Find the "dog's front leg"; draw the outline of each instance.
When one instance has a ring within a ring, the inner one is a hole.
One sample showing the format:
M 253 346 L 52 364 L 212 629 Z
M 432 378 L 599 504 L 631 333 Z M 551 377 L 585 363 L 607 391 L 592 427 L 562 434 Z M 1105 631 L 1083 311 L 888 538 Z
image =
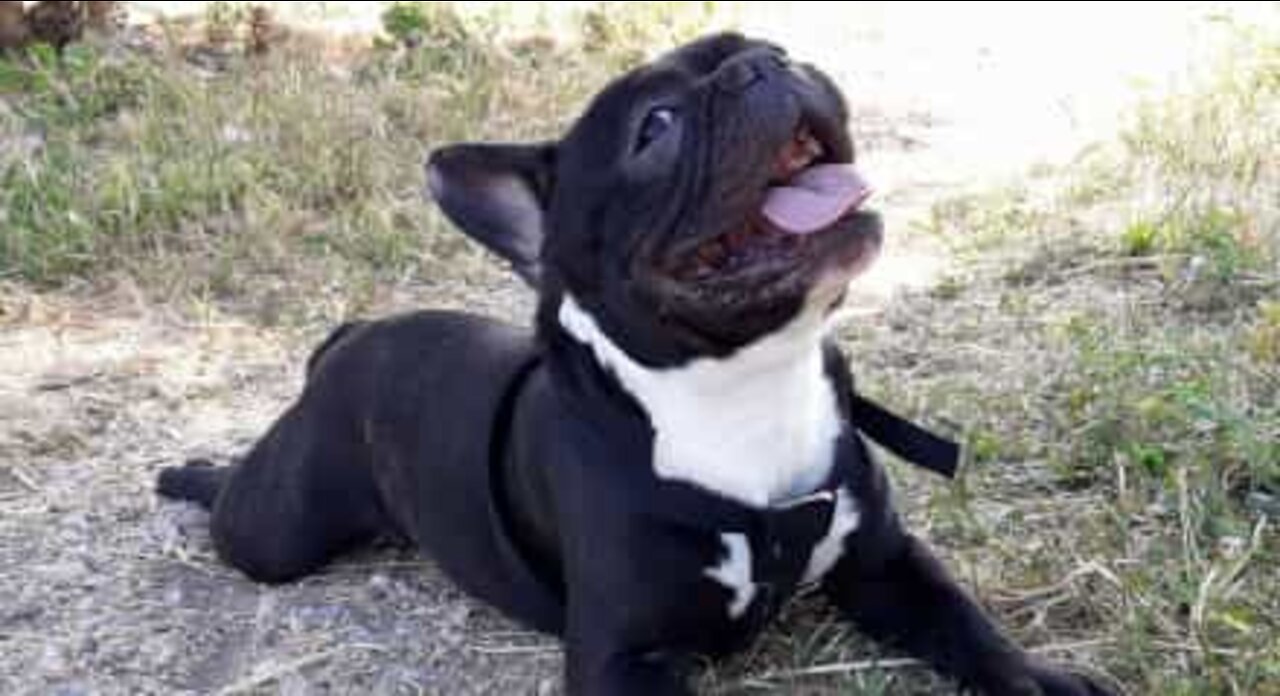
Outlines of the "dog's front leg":
M 566 691 L 569 696 L 694 696 L 689 683 L 693 661 L 689 656 L 667 651 L 638 647 L 628 631 L 609 628 L 599 622 L 600 617 L 608 614 L 607 610 L 599 612 L 572 612 L 566 639 Z
M 687 670 L 661 654 L 616 653 L 611 655 L 591 655 L 575 654 L 575 650 L 571 647 L 567 656 L 567 693 L 571 696 L 694 696 L 688 682 Z
M 945 674 L 960 680 L 963 685 L 994 696 L 1104 696 L 1113 692 L 1086 677 L 1052 668 L 1031 657 L 1008 640 L 965 592 L 948 575 L 945 569 L 920 540 L 897 531 L 898 542 L 885 560 L 869 567 L 856 561 L 854 556 L 846 556 L 824 580 L 823 589 L 835 604 L 868 635 L 905 650 Z

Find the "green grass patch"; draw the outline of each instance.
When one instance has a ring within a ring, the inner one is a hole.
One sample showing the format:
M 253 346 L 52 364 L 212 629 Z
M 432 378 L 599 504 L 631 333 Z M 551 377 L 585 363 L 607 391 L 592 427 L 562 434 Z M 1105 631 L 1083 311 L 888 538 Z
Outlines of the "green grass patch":
M 610 10 L 589 6 L 580 13 L 578 36 L 562 40 L 502 35 L 500 11 L 463 13 L 449 3 L 395 3 L 385 12 L 385 37 L 341 61 L 327 60 L 323 44 L 285 43 L 266 56 L 251 56 L 238 42 L 248 15 L 240 3 L 213 3 L 194 44 L 175 29 L 167 43 L 151 54 L 95 42 L 74 47 L 61 59 L 42 47 L 23 57 L 0 58 L 0 86 L 7 106 L 0 114 L 0 210 L 0 276 L 47 288 L 124 271 L 164 297 L 185 296 L 253 302 L 283 290 L 305 303 L 319 281 L 327 287 L 360 287 L 365 280 L 431 279 L 439 265 L 476 252 L 422 201 L 421 161 L 430 147 L 465 139 L 523 139 L 549 136 L 621 65 L 640 59 L 635 50 L 669 29 L 671 42 L 696 30 L 708 10 L 668 2 Z M 630 27 L 644 25 L 652 31 L 628 38 Z

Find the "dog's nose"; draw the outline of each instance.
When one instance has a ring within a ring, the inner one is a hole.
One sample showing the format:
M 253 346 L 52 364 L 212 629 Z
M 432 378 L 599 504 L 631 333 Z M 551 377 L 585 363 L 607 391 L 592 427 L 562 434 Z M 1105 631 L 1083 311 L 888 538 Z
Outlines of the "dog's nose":
M 719 88 L 731 93 L 741 93 L 762 80 L 771 72 L 779 72 L 788 65 L 785 55 L 779 51 L 770 47 L 764 47 L 739 54 L 721 66 L 716 77 L 716 83 Z

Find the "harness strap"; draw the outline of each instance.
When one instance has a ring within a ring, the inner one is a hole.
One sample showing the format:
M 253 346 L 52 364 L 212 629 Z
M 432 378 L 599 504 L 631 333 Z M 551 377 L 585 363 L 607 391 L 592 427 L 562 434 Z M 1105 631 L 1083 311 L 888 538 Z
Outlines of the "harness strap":
M 961 447 L 953 441 L 940 437 L 868 400 L 855 392 L 851 396 L 851 416 L 856 428 L 872 440 L 902 459 L 950 479 L 954 477 L 959 467 Z

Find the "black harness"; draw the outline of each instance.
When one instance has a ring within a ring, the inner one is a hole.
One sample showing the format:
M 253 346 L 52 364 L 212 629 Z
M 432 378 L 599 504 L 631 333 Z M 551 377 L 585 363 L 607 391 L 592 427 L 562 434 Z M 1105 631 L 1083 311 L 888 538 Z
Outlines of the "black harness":
M 685 636 L 700 653 L 714 656 L 742 648 L 802 586 L 815 548 L 830 534 L 842 495 L 852 495 L 856 504 L 874 466 L 865 440 L 872 440 L 902 459 L 946 477 L 953 476 L 959 467 L 960 447 L 856 394 L 841 355 L 833 349 L 827 359 L 841 409 L 849 425 L 836 442 L 833 466 L 826 482 L 811 495 L 763 509 L 732 500 L 687 482 L 657 478 L 649 464 L 652 432 L 641 411 L 620 396 L 587 389 L 588 398 L 566 396 L 560 405 L 573 415 L 551 436 L 573 444 L 580 457 L 546 462 L 553 485 L 578 506 L 576 524 L 593 528 L 589 552 L 593 572 L 626 567 L 646 568 L 645 577 L 608 577 L 603 594 L 634 602 L 640 597 L 669 596 L 662 586 L 678 594 L 690 579 L 707 578 L 703 584 L 722 588 L 687 597 L 675 612 L 654 608 L 653 623 L 632 638 L 642 644 L 647 630 L 663 636 Z M 510 521 L 491 496 L 489 514 L 497 555 L 509 574 L 502 586 L 470 582 L 495 605 L 541 630 L 559 634 L 565 629 L 564 578 L 550 568 L 536 568 L 515 542 Z M 750 553 L 750 601 L 740 613 L 730 617 L 726 603 L 733 588 L 720 585 L 705 574 L 727 550 L 720 547 L 729 534 L 746 538 Z M 608 384 L 586 354 L 559 378 L 565 383 Z M 511 373 L 508 396 L 525 393 L 528 376 L 538 373 L 540 360 L 531 354 L 529 363 Z M 611 544 L 618 538 L 641 538 L 648 541 L 618 549 Z M 502 420 L 508 409 L 494 408 L 495 419 Z M 497 479 L 491 478 L 482 484 L 495 491 Z M 477 561 L 458 565 L 467 568 L 485 565 Z M 580 500 L 573 491 L 587 491 Z
M 659 479 L 649 474 L 627 483 L 656 503 L 651 513 L 657 521 L 720 534 L 741 534 L 749 541 L 755 598 L 746 614 L 738 622 L 744 637 L 763 627 L 801 586 L 813 549 L 830 532 L 841 492 L 855 490 L 860 467 L 870 459 L 864 436 L 905 461 L 951 479 L 960 465 L 960 446 L 915 424 L 850 390 L 848 397 L 849 414 L 855 429 L 842 435 L 837 443 L 836 463 L 824 484 L 815 493 L 761 510 L 708 492 L 690 484 Z
M 957 443 L 934 434 L 854 392 L 850 396 L 851 417 L 857 429 L 875 442 L 902 459 L 949 479 L 953 479 L 959 467 L 962 450 Z

